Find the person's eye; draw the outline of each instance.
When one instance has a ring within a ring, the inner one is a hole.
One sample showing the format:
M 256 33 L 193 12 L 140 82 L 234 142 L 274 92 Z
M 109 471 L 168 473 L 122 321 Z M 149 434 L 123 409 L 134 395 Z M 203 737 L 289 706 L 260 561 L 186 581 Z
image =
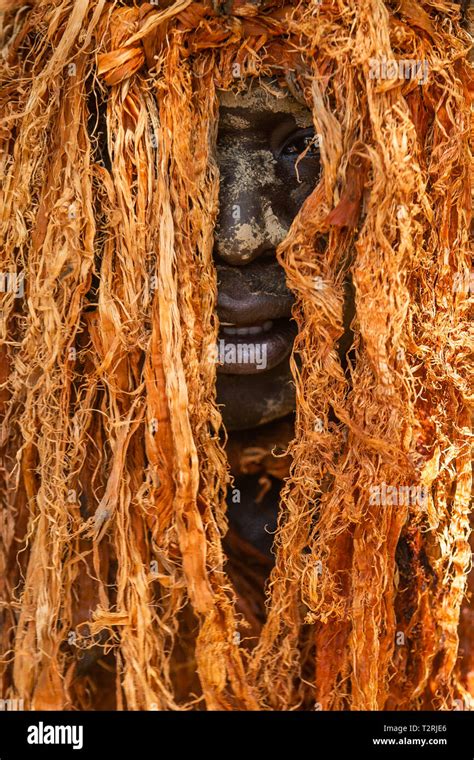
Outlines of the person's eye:
M 315 158 L 319 156 L 319 151 L 317 137 L 312 128 L 295 131 L 285 141 L 278 152 L 279 156 L 287 156 L 296 158 L 305 151 L 305 158 Z

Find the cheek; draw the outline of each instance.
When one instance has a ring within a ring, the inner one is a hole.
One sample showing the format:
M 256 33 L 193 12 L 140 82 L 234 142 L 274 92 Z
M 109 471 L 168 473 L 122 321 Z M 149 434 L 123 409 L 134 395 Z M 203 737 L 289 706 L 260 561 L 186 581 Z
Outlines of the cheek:
M 283 190 L 287 177 L 283 174 L 278 174 L 278 163 L 274 158 L 270 151 L 246 144 L 245 140 L 241 140 L 239 145 L 224 143 L 220 148 L 218 154 L 218 163 L 220 175 L 220 201 L 224 206 L 230 203 L 257 204 L 262 193 L 268 194 L 271 188 Z
M 310 194 L 312 187 L 307 183 L 303 183 L 294 187 L 287 186 L 278 184 L 267 189 L 263 195 L 262 199 L 266 206 L 268 216 L 277 221 L 279 229 L 287 231 L 305 199 Z M 279 234 L 281 241 L 281 234 Z
M 291 161 L 281 161 L 276 170 L 277 182 L 273 190 L 271 202 L 274 212 L 283 223 L 289 226 L 297 214 L 306 199 L 314 189 L 319 179 L 320 173 L 320 166 L 318 160 L 301 161 L 298 167 L 298 175 L 295 169 L 295 163 Z

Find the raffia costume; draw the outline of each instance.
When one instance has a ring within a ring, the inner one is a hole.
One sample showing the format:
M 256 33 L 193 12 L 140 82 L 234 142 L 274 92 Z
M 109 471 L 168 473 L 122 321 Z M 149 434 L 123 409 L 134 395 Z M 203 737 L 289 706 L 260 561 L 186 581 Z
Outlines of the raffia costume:
M 24 297 L 2 292 L 2 439 L 1 618 L 2 694 L 24 699 L 27 709 L 113 706 L 128 709 L 451 709 L 457 699 L 467 704 L 466 673 L 457 668 L 459 619 L 470 559 L 468 514 L 470 489 L 468 341 L 469 103 L 472 75 L 467 60 L 469 41 L 454 3 L 402 0 L 396 5 L 378 0 L 289 4 L 236 2 L 206 4 L 184 0 L 135 7 L 89 0 L 21 3 L 6 1 L 2 145 L 6 176 L 2 214 L 2 272 L 24 273 Z M 248 651 L 221 545 L 226 530 L 225 493 L 229 478 L 215 393 L 216 279 L 212 255 L 219 178 L 215 155 L 219 89 L 239 89 L 250 77 L 271 75 L 306 101 L 321 139 L 322 175 L 277 252 L 297 301 L 293 312 L 299 328 L 292 365 L 298 394 L 291 472 L 282 492 L 276 562 L 268 592 L 268 615 L 257 646 Z M 356 311 L 349 371 L 343 370 L 336 346 L 342 332 L 346 283 L 353 285 Z M 378 485 L 425 487 L 428 497 L 424 503 L 375 505 L 369 496 Z M 426 61 L 428 79 L 372 77 L 373 61 Z M 109 168 L 98 160 L 91 104 L 96 97 L 105 101 Z M 109 664 L 80 673 L 78 652 L 98 646 Z

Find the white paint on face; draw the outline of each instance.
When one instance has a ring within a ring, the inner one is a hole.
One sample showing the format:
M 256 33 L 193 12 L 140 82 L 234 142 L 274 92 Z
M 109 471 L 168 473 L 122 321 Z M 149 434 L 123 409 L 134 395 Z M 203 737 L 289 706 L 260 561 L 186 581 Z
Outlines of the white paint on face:
M 282 224 L 274 212 L 269 202 L 265 204 L 264 213 L 264 222 L 267 238 L 273 247 L 277 247 L 285 237 L 287 233 L 287 229 Z
M 219 101 L 221 105 L 227 108 L 247 108 L 254 111 L 269 110 L 282 113 L 289 113 L 294 116 L 297 126 L 301 128 L 313 126 L 312 115 L 309 109 L 302 104 L 297 102 L 289 92 L 281 89 L 277 98 L 276 93 L 279 91 L 276 88 L 270 92 L 256 82 L 250 81 L 246 88 L 237 93 L 230 91 L 219 90 Z

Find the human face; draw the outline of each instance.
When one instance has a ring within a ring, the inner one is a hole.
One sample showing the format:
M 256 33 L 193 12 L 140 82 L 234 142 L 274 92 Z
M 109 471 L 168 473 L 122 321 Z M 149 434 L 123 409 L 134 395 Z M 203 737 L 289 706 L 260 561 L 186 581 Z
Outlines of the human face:
M 297 212 L 314 187 L 320 172 L 319 155 L 310 111 L 291 96 L 276 93 L 280 88 L 254 82 L 243 94 L 221 93 L 217 159 L 220 171 L 220 207 L 215 236 L 215 257 L 218 279 L 217 314 L 219 318 L 217 396 L 218 403 L 223 404 L 223 418 L 228 430 L 251 428 L 284 416 L 295 408 L 295 392 L 289 365 L 289 359 L 296 330 L 296 324 L 290 319 L 293 297 L 286 285 L 285 272 L 276 260 L 275 250 L 285 237 Z

